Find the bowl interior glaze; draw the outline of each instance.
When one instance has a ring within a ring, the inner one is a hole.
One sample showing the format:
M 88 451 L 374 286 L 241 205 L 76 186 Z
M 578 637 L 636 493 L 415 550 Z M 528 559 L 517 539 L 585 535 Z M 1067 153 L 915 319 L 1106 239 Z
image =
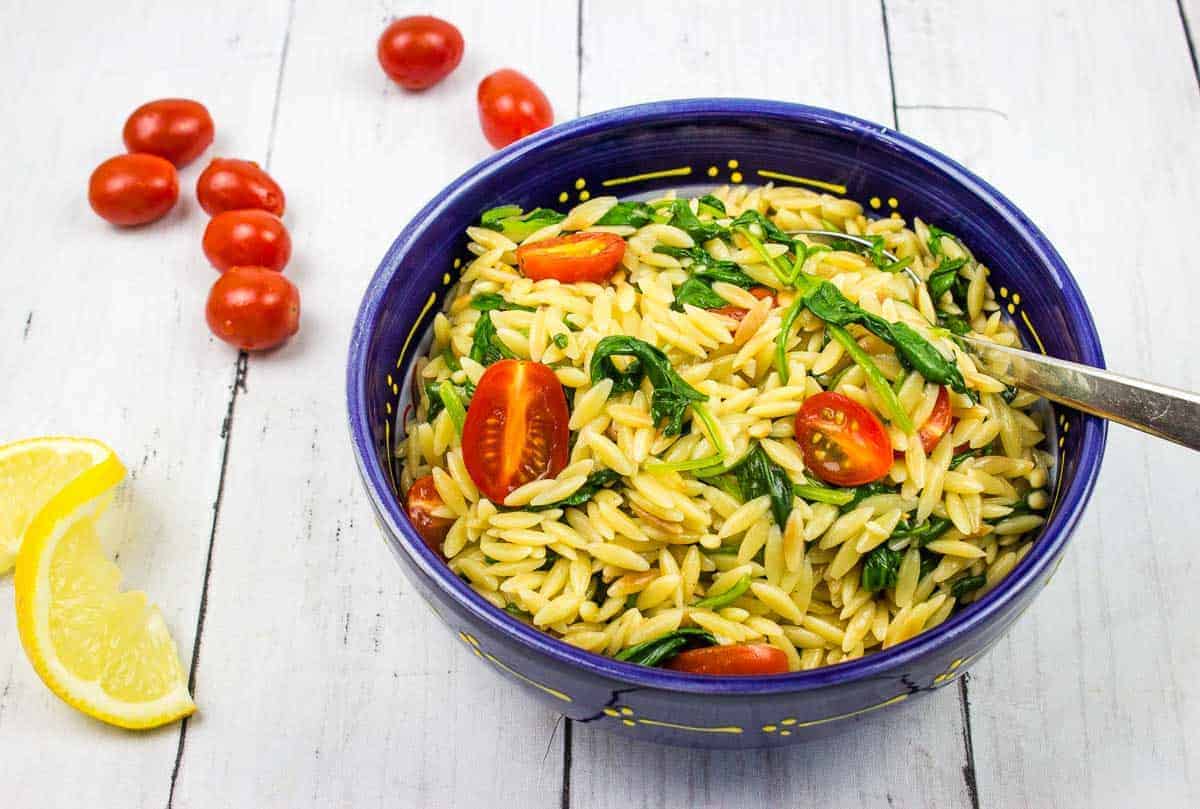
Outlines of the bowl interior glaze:
M 886 127 L 827 110 L 777 102 L 729 99 L 699 99 L 640 105 L 586 117 L 531 136 L 483 161 L 433 199 L 393 243 L 366 291 L 352 337 L 347 382 L 352 436 L 361 472 L 390 541 L 441 589 L 447 591 L 479 620 L 562 663 L 635 684 L 700 693 L 768 693 L 805 690 L 873 676 L 885 666 L 914 660 L 981 626 L 1008 601 L 1043 574 L 1071 533 L 1095 483 L 1107 431 L 1103 421 L 1072 411 L 1055 409 L 1059 458 L 1054 509 L 1037 543 L 1003 584 L 938 627 L 888 651 L 816 671 L 757 678 L 706 678 L 629 665 L 575 649 L 523 624 L 486 603 L 427 549 L 410 527 L 394 490 L 395 469 L 390 452 L 409 368 L 435 314 L 469 256 L 463 231 L 486 209 L 504 203 L 565 209 L 595 195 L 638 195 L 655 189 L 725 183 L 794 184 L 849 196 L 864 205 L 868 214 L 917 216 L 959 236 L 992 271 L 992 284 L 1027 345 L 1058 357 L 1103 367 L 1103 357 L 1096 329 L 1081 294 L 1060 256 L 1036 227 L 995 189 L 946 157 Z

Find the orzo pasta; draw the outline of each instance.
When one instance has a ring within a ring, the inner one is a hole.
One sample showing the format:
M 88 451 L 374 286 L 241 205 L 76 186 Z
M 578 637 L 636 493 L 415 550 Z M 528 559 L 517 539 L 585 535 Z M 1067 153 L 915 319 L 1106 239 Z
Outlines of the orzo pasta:
M 723 187 L 698 198 L 663 197 L 646 203 L 595 197 L 565 214 L 507 206 L 487 212 L 467 233 L 473 258 L 433 325 L 432 347 L 416 365 L 419 394 L 397 453 L 403 460 L 401 481 L 414 522 L 451 568 L 491 603 L 579 648 L 636 662 L 715 674 L 771 673 L 834 664 L 909 640 L 998 585 L 1029 549 L 1049 504 L 1050 468 L 1038 399 L 988 376 L 955 340 L 967 332 L 1010 346 L 1019 342 L 988 286 L 988 272 L 956 237 L 918 220 L 869 219 L 854 201 L 796 187 Z M 788 235 L 800 230 L 834 231 L 866 240 Z

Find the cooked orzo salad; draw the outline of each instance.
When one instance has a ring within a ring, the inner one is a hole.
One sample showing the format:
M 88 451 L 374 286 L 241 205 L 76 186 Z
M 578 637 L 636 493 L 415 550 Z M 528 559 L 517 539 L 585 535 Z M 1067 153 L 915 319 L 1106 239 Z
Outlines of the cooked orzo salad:
M 398 453 L 408 514 L 419 533 L 478 593 L 497 607 L 577 647 L 632 662 L 706 674 L 771 674 L 835 664 L 911 639 L 998 585 L 1029 549 L 1047 508 L 1050 462 L 1037 398 L 986 375 L 956 341 L 967 332 L 1010 346 L 1020 342 L 988 286 L 988 271 L 955 236 L 918 220 L 868 219 L 859 203 L 798 187 L 723 187 L 693 199 L 669 194 L 646 203 L 596 197 L 566 212 L 505 206 L 487 211 L 467 233 L 474 258 L 434 323 L 431 353 L 417 362 L 418 395 Z M 792 235 L 803 229 L 835 235 Z

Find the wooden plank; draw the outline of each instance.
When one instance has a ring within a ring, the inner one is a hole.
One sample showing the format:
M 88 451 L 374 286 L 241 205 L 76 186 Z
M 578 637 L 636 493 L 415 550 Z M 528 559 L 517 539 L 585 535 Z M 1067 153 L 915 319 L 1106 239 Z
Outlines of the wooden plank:
M 760 3 L 748 14 L 697 14 L 695 5 L 674 1 L 641 8 L 634 23 L 623 10 L 590 1 L 583 6 L 582 111 L 586 113 L 633 102 L 698 95 L 737 95 L 775 98 L 831 107 L 890 124 L 893 110 L 880 5 L 864 3 L 826 5 L 813 14 L 784 2 Z M 604 807 L 855 806 L 923 807 L 967 804 L 961 712 L 954 689 L 945 689 L 913 705 L 862 722 L 853 732 L 823 742 L 781 751 L 736 753 L 694 751 L 632 743 L 588 724 L 574 723 L 570 805 L 600 809 Z M 637 81 L 627 80 L 629 64 L 661 66 L 637 71 Z
M 1200 206 L 1200 99 L 1177 8 L 1172 2 L 1139 4 L 938 2 L 889 0 L 900 122 L 907 131 L 962 159 L 1021 205 L 1054 241 L 1081 282 L 1102 334 L 1110 367 L 1185 388 L 1200 387 L 1200 360 L 1193 351 L 1195 315 L 1190 304 L 1200 292 L 1189 239 L 1174 236 L 1195 232 L 1193 212 Z M 1200 700 L 1190 685 L 1200 658 L 1200 636 L 1190 628 L 1200 603 L 1190 560 L 1195 558 L 1194 516 L 1200 457 L 1114 426 L 1099 488 L 1056 579 L 998 648 L 976 670 L 970 688 L 980 802 L 984 806 L 1127 806 L 1134 794 L 1141 803 L 1187 807 L 1199 803 L 1197 724 Z
M 221 456 L 221 428 L 235 368 L 230 353 L 211 338 L 203 320 L 204 299 L 215 276 L 199 248 L 205 218 L 191 189 L 207 157 L 181 172 L 181 201 L 165 220 L 140 229 L 118 231 L 92 214 L 86 199 L 87 179 L 97 163 L 124 150 L 120 132 L 126 116 L 142 102 L 165 96 L 189 96 L 206 102 L 217 123 L 216 153 L 260 155 L 267 138 L 285 9 L 283 1 L 245 5 L 228 0 L 188 6 L 138 3 L 86 4 L 69 8 L 33 2 L 8 3 L 0 29 L 0 75 L 5 77 L 0 114 L 6 122 L 0 168 L 6 184 L 0 203 L 6 234 L 0 242 L 0 365 L 4 368 L 0 441 L 47 433 L 91 434 L 110 442 L 128 464 L 131 484 L 116 507 L 130 533 L 118 555 L 128 585 L 146 589 L 159 604 L 189 665 Z M 50 694 L 23 657 L 13 620 L 0 621 L 0 746 L 6 806 L 164 806 L 179 735 L 179 724 L 146 735 L 120 732 L 77 714 Z M 2 611 L 11 616 L 12 576 L 0 580 Z
M 468 47 L 462 66 L 441 85 L 423 94 L 407 94 L 387 81 L 375 61 L 375 42 L 389 16 L 378 9 L 301 1 L 294 8 L 271 171 L 287 191 L 296 258 L 288 273 L 303 290 L 303 315 L 300 335 L 280 351 L 251 358 L 246 391 L 239 400 L 216 545 L 196 691 L 206 710 L 188 729 L 173 806 L 462 806 L 503 804 L 524 807 L 559 806 L 562 756 L 558 719 L 476 661 L 431 614 L 390 557 L 371 516 L 347 440 L 343 383 L 347 342 L 362 290 L 391 241 L 418 207 L 460 172 L 490 152 L 477 124 L 474 93 L 482 75 L 510 63 L 536 78 L 561 114 L 573 112 L 576 92 L 575 6 L 546 1 L 513 8 L 479 1 L 444 4 L 436 12 L 461 27 Z

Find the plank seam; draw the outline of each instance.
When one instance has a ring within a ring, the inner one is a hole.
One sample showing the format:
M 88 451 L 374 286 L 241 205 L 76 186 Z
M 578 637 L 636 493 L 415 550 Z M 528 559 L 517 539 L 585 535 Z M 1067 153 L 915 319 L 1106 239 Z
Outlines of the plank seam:
M 227 472 L 234 414 L 239 393 L 245 391 L 248 368 L 248 353 L 241 350 L 235 368 L 235 376 L 221 431 L 222 449 L 217 491 L 213 506 L 213 517 L 211 525 L 201 590 L 196 629 L 194 636 L 188 683 L 189 692 L 194 695 L 207 607 L 209 586 L 212 569 L 214 547 Z M 189 717 L 185 717 L 181 723 L 177 749 L 170 780 L 167 804 L 167 809 L 171 809 L 176 785 L 184 751 Z
M 968 682 L 969 674 L 964 674 L 959 680 L 959 690 L 960 704 L 963 720 L 963 739 L 966 759 L 963 769 L 965 783 L 972 809 L 980 809 L 980 803 L 973 745 L 968 688 Z
M 233 386 L 221 432 L 223 443 L 220 469 L 204 572 L 189 677 L 189 692 L 195 695 L 196 680 L 206 613 L 215 541 L 227 472 L 234 414 L 239 392 L 245 392 L 249 365 L 249 354 L 243 350 L 238 355 Z M 290 34 L 294 18 L 295 0 L 289 0 L 275 89 L 275 94 L 264 159 L 265 168 L 269 171 L 272 163 L 284 74 L 290 47 Z M 178 746 L 170 780 L 166 809 L 172 809 L 174 796 L 185 747 L 189 718 L 185 717 L 181 723 Z
M 880 0 L 880 8 L 888 70 L 888 74 L 893 118 L 893 127 L 899 132 L 897 99 L 890 31 L 887 10 L 886 0 Z
M 563 766 L 560 809 L 571 809 L 571 780 L 572 758 L 572 742 L 573 720 L 564 716 L 565 721 L 563 743 Z
M 1195 42 L 1192 35 L 1191 28 L 1182 0 L 1176 0 L 1179 15 L 1191 61 L 1198 88 L 1200 90 L 1200 60 L 1198 60 Z

